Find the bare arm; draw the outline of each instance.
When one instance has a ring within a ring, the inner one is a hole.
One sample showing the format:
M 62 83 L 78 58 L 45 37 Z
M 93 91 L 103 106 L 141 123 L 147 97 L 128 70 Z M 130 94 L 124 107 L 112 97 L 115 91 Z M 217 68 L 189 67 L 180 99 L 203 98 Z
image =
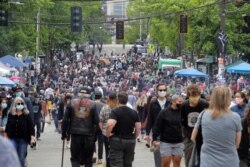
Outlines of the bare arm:
M 236 133 L 236 148 L 240 148 L 239 147 L 241 140 L 241 134 L 242 136 L 241 131 L 240 131 Z
M 140 134 L 141 130 L 141 123 L 140 122 L 136 122 L 135 125 L 135 135 L 136 139 Z
M 113 129 L 117 122 L 117 121 L 113 119 L 109 119 L 107 122 L 106 133 L 107 137 L 108 137 L 112 136 L 112 133 L 111 133 Z
M 198 130 L 197 128 L 196 128 L 194 128 L 192 132 L 191 139 L 194 144 L 197 136 Z

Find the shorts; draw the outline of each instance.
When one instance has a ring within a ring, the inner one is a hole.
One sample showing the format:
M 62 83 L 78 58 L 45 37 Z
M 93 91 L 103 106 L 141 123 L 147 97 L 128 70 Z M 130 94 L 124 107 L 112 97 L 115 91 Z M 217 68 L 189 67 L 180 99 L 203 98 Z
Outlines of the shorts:
M 184 144 L 182 143 L 174 143 L 176 144 L 168 143 L 160 142 L 160 149 L 161 157 L 168 156 L 176 156 L 183 157 L 184 155 Z

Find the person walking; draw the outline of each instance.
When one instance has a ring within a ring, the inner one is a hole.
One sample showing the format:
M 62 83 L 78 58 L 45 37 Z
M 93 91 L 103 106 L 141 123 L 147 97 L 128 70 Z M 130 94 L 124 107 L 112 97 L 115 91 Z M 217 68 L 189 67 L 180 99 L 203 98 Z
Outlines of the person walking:
M 166 97 L 167 95 L 167 86 L 163 83 L 159 83 L 156 87 L 157 94 L 157 98 L 151 100 L 148 114 L 148 118 L 146 128 L 146 135 L 145 139 L 147 140 L 149 139 L 149 135 L 155 123 L 155 121 L 157 117 L 161 110 L 165 109 L 169 104 L 169 102 Z M 161 162 L 161 157 L 159 148 L 157 148 L 154 152 L 154 157 L 155 167 L 162 167 Z
M 42 114 L 41 112 L 42 108 L 40 99 L 37 97 L 36 96 L 33 102 L 34 119 L 34 124 L 36 127 L 36 139 L 39 140 L 40 140 L 41 128 L 41 122 Z
M 65 97 L 61 97 L 59 100 L 58 109 L 58 123 L 59 131 L 61 134 L 62 128 L 62 123 L 64 115 L 66 111 L 67 106 L 71 104 L 70 103 L 72 99 L 72 97 L 70 93 L 66 93 Z M 66 141 L 66 148 L 68 148 L 69 150 L 70 146 L 70 136 L 67 136 Z
M 70 135 L 71 137 L 71 144 L 70 148 L 71 152 L 71 163 L 72 167 L 80 167 L 80 165 L 84 165 L 86 167 L 91 167 L 93 166 L 92 162 L 92 158 L 94 150 L 95 139 L 96 129 L 99 125 L 99 116 L 95 109 L 94 102 L 89 99 L 91 95 L 90 96 L 91 90 L 87 87 L 80 87 L 79 90 L 78 97 L 72 99 L 70 104 L 67 108 L 63 118 L 62 125 L 62 135 L 61 139 L 64 140 Z
M 237 149 L 239 146 L 241 139 L 241 132 L 242 128 L 240 116 L 236 113 L 231 111 L 229 108 L 231 101 L 231 91 L 229 87 L 219 86 L 214 89 L 212 93 L 210 104 L 209 108 L 203 112 L 205 113 L 199 115 L 198 119 L 193 130 L 191 139 L 194 143 L 199 129 L 201 126 L 203 141 L 201 148 L 200 167 L 217 167 L 221 166 L 226 167 L 230 166 L 235 167 L 239 167 L 239 158 L 237 153 Z
M 5 130 L 8 118 L 8 102 L 6 96 L 2 96 L 4 97 L 1 97 L 0 102 L 0 136 L 6 136 Z
M 35 136 L 35 132 L 33 123 L 26 105 L 25 106 L 25 101 L 20 97 L 16 97 L 13 102 L 10 108 L 6 128 L 6 132 L 8 137 L 13 143 L 17 151 L 18 156 L 20 160 L 21 166 L 24 167 L 25 165 L 25 159 L 27 154 L 27 150 L 28 144 L 32 144 L 36 142 Z
M 184 147 L 185 159 L 185 165 L 188 166 L 192 152 L 194 144 L 193 143 L 191 140 L 191 134 L 199 115 L 204 109 L 208 108 L 208 104 L 206 100 L 201 98 L 201 93 L 199 88 L 198 85 L 192 84 L 187 87 L 187 95 L 188 99 L 183 102 L 181 109 L 181 115 L 183 131 L 184 139 L 184 143 L 185 149 Z
M 250 164 L 249 159 L 248 161 L 249 151 L 249 145 L 250 123 L 250 105 L 248 104 L 244 113 L 244 116 L 242 120 L 242 135 L 240 144 L 238 149 L 238 153 L 240 161 L 240 167 L 248 167 Z
M 102 164 L 103 150 L 103 137 L 102 132 L 100 128 L 98 128 L 96 134 L 98 146 L 98 162 L 96 163 L 101 164 Z M 100 112 L 102 108 L 104 105 L 105 104 L 101 101 L 102 99 L 102 92 L 98 91 L 100 90 L 95 90 L 95 107 L 96 111 L 100 116 Z M 95 145 L 94 158 L 94 159 L 96 158 L 95 155 L 96 151 L 96 147 Z M 94 160 L 92 161 L 96 162 Z
M 134 152 L 136 143 L 136 139 L 140 133 L 141 124 L 140 121 L 138 113 L 134 110 L 126 106 L 126 105 L 128 101 L 128 94 L 124 92 L 119 92 L 118 95 L 118 99 L 119 107 L 118 107 L 111 112 L 110 117 L 107 123 L 107 136 L 109 137 L 110 141 L 110 163 L 111 167 L 132 167 L 132 163 L 134 159 Z
M 184 154 L 183 149 L 184 151 L 184 145 L 182 139 L 181 118 L 181 110 L 180 112 L 182 101 L 183 103 L 183 99 L 181 96 L 177 95 L 173 95 L 172 98 L 171 104 L 166 108 L 159 113 L 156 120 L 155 125 L 153 129 L 153 145 L 160 148 L 161 157 L 162 161 L 162 167 L 170 167 L 171 161 L 173 161 L 174 167 L 180 167 L 181 159 L 182 158 Z M 157 140 L 157 139 L 160 135 L 160 145 Z
M 237 91 L 235 94 L 235 103 L 237 103 L 230 108 L 233 112 L 234 112 L 238 113 L 242 119 L 244 117 L 244 113 L 247 107 L 248 100 L 247 99 L 245 93 L 244 93 L 241 91 Z
M 118 103 L 117 96 L 115 92 L 111 92 L 107 100 L 107 104 L 101 109 L 99 117 L 100 117 L 100 122 L 99 124 L 102 131 L 104 144 L 105 148 L 106 162 L 106 167 L 110 167 L 110 154 L 109 156 L 110 149 L 109 138 L 107 137 L 106 130 L 107 122 L 110 116 L 112 110 L 118 107 Z

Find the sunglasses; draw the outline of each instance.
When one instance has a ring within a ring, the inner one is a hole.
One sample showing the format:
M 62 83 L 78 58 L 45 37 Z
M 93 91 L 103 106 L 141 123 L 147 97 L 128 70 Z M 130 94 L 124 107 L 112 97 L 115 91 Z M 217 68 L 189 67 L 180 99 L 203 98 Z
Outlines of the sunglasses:
M 161 91 L 166 91 L 166 89 L 159 89 L 158 91 L 163 92 Z
M 18 103 L 15 105 L 24 105 L 24 103 Z

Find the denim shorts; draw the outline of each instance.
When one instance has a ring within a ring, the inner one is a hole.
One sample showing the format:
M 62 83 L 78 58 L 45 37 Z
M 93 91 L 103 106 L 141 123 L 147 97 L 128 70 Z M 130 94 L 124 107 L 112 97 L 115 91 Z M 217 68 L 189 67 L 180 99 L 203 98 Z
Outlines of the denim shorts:
M 183 157 L 184 155 L 184 144 L 182 143 L 174 143 L 176 144 L 168 143 L 160 142 L 160 152 L 162 157 L 165 156 L 178 156 Z

